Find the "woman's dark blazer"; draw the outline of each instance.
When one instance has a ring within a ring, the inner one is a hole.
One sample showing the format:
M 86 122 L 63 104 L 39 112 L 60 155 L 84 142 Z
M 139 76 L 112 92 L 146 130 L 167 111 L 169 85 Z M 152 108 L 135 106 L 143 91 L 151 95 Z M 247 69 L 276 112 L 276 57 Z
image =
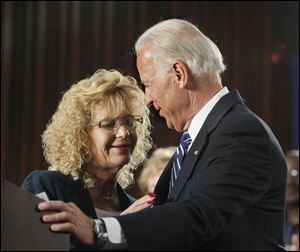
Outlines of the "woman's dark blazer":
M 69 175 L 65 175 L 57 171 L 35 170 L 30 173 L 25 179 L 22 185 L 22 189 L 33 194 L 37 194 L 43 192 L 45 192 L 50 200 L 60 200 L 66 202 L 72 202 L 76 204 L 85 214 L 94 219 L 97 218 L 95 209 L 88 191 L 84 186 L 82 179 L 75 180 Z M 130 206 L 134 202 L 134 198 L 129 195 L 117 184 L 117 190 L 118 196 L 120 201 L 121 209 L 124 210 Z M 74 249 L 74 244 L 71 244 L 71 249 Z M 77 244 L 76 249 L 81 249 Z

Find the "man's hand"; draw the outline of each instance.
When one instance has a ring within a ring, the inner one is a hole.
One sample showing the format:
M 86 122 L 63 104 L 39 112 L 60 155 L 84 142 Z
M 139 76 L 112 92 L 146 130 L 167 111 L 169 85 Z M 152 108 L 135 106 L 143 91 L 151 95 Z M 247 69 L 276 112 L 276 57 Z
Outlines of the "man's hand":
M 55 232 L 68 232 L 72 234 L 80 241 L 85 244 L 90 245 L 94 244 L 94 240 L 93 227 L 94 223 L 92 219 L 85 215 L 74 203 L 70 202 L 71 203 L 66 203 L 62 201 L 50 201 L 46 202 L 38 203 L 38 209 L 41 211 L 58 211 L 58 213 L 48 214 L 43 215 L 42 218 L 43 221 L 49 223 L 55 223 L 51 225 L 51 230 Z

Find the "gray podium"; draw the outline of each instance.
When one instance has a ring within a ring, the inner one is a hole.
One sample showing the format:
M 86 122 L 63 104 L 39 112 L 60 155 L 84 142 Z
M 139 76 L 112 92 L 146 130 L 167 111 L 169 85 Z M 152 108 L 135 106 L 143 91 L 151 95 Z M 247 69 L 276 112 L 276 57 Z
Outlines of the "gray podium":
M 24 191 L 19 187 L 1 178 L 1 251 L 43 251 L 47 250 L 52 251 L 65 251 L 69 250 L 69 235 L 67 234 L 50 232 L 50 224 L 44 223 L 41 220 L 42 213 L 36 210 L 37 204 L 42 201 L 42 200 L 29 193 Z

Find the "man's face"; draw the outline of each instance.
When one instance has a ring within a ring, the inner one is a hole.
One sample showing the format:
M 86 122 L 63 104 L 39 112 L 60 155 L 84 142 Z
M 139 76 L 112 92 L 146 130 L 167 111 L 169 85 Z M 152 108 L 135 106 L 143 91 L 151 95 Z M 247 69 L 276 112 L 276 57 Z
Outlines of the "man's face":
M 174 83 L 172 78 L 170 74 L 162 75 L 156 70 L 155 65 L 152 58 L 148 57 L 143 50 L 137 55 L 137 66 L 142 84 L 145 86 L 145 103 L 148 105 L 153 105 L 156 110 L 158 111 L 160 116 L 165 118 L 168 128 L 174 129 L 178 131 L 183 131 L 182 126 L 184 117 L 181 112 L 181 105 L 183 97 L 181 91 L 176 83 Z

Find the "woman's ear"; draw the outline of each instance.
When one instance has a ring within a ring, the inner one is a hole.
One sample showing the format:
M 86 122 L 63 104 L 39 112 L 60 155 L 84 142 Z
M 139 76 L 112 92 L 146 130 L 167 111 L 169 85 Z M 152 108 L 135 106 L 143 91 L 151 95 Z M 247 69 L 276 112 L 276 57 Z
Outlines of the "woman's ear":
M 176 61 L 172 66 L 172 73 L 174 80 L 174 82 L 178 83 L 178 86 L 181 88 L 185 87 L 187 84 L 188 76 L 188 72 L 186 66 L 183 62 L 179 61 Z

